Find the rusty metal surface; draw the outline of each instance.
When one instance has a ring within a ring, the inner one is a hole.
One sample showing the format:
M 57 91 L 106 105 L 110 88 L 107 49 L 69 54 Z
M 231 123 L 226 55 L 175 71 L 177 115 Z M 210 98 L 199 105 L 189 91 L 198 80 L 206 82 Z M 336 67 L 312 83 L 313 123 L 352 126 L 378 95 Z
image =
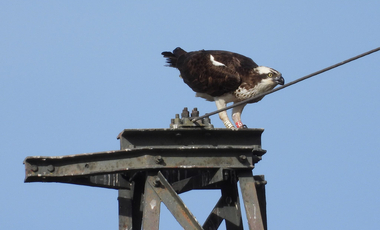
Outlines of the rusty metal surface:
M 221 189 L 221 182 L 223 182 L 225 178 L 225 170 L 221 168 L 219 169 L 206 169 L 196 170 L 195 174 L 191 174 L 190 172 L 181 173 L 181 169 L 176 171 L 177 172 L 163 171 L 162 172 L 166 179 L 170 182 L 172 187 L 178 194 L 195 189 Z M 187 176 L 182 179 L 173 181 L 173 177 L 181 177 L 181 174 L 186 174 Z
M 231 168 L 240 169 L 247 168 L 252 169 L 256 162 L 257 152 L 252 152 L 252 148 L 242 147 L 229 148 L 225 147 L 188 147 L 184 146 L 179 148 L 140 148 L 85 154 L 55 157 L 27 157 L 24 162 L 26 175 L 25 182 L 44 181 L 58 180 L 61 177 L 70 177 L 114 173 L 137 170 L 175 168 L 183 169 L 198 168 Z
M 267 184 L 267 180 L 266 182 L 264 175 L 254 175 L 253 177 L 255 181 L 256 188 L 257 194 L 258 199 L 261 213 L 262 221 L 263 219 L 264 230 L 267 230 L 267 217 L 266 198 L 265 185 Z
M 159 171 L 156 177 L 147 177 L 147 181 L 168 209 L 184 229 L 199 230 L 204 230 L 183 202 L 181 198 L 177 194 L 162 174 Z
M 187 128 L 185 129 L 126 129 L 119 134 L 118 138 L 120 139 L 121 149 L 147 147 L 159 147 L 166 146 L 175 147 L 190 146 L 194 147 L 198 146 L 225 147 L 233 148 L 236 147 L 244 147 L 261 149 L 261 135 L 265 129 L 241 129 L 237 130 L 225 129 L 214 129 L 192 128 Z
M 223 209 L 223 218 L 225 219 L 226 229 L 231 230 L 243 230 L 243 228 L 241 212 L 237 182 L 237 178 L 235 172 L 236 171 L 231 171 L 230 175 L 226 181 L 225 181 L 224 185 L 221 190 L 222 196 L 223 197 L 225 201 L 225 205 Z
M 241 211 L 238 192 L 236 175 L 232 171 L 231 174 L 227 179 L 226 177 L 220 192 L 222 193 L 221 197 L 208 217 L 203 225 L 203 229 L 214 230 L 218 229 L 223 220 L 225 220 L 226 228 L 228 230 L 243 230 L 243 226 L 242 222 Z
M 238 176 L 243 200 L 249 227 L 250 230 L 264 230 L 264 226 L 260 208 L 260 206 L 257 194 L 256 185 L 254 178 L 251 171 L 248 170 L 246 171 L 239 172 Z
M 100 187 L 119 188 L 126 186 L 118 184 L 117 178 L 107 178 L 119 173 L 132 172 L 137 170 L 178 168 L 182 169 L 201 168 L 228 168 L 237 169 L 252 168 L 266 151 L 261 149 L 261 135 L 264 129 L 247 129 L 237 130 L 217 129 L 187 128 L 185 129 L 142 129 L 124 130 L 119 136 L 122 150 L 117 150 L 73 155 L 49 157 L 43 156 L 28 157 L 24 160 L 25 168 L 25 182 L 43 181 L 47 182 L 51 181 L 67 183 L 74 183 L 71 179 L 80 177 L 81 180 L 74 179 L 76 184 L 96 186 L 98 182 Z M 104 175 L 99 177 L 96 175 Z
M 119 189 L 118 193 L 119 213 L 119 230 L 131 230 L 132 228 L 132 208 L 133 194 L 133 190 L 127 189 Z
M 151 175 L 149 176 L 148 176 L 145 184 L 145 188 L 143 206 L 143 218 L 142 229 L 147 230 L 158 230 L 159 228 L 160 212 L 161 200 L 159 196 L 157 194 L 154 189 L 155 183 L 152 188 L 152 183 L 149 182 L 157 183 L 155 180 L 157 176 L 155 175 Z
M 247 129 L 239 130 L 213 129 L 201 127 L 196 128 L 188 127 L 187 122 L 188 111 L 184 111 L 185 122 L 181 128 L 163 129 L 151 129 L 125 130 L 119 134 L 121 150 L 108 151 L 73 155 L 48 157 L 42 156 L 27 157 L 24 161 L 25 167 L 25 182 L 58 182 L 115 189 L 119 190 L 119 230 L 136 229 L 158 229 L 159 225 L 160 203 L 163 202 L 185 229 L 203 229 L 180 199 L 177 194 L 195 189 L 221 189 L 221 198 L 204 224 L 205 230 L 217 229 L 224 219 L 228 230 L 243 230 L 237 183 L 239 178 L 250 229 L 262 229 L 264 218 L 264 226 L 266 230 L 265 199 L 265 191 L 264 186 L 256 187 L 251 171 L 266 151 L 261 149 L 261 135 L 264 129 Z M 196 117 L 197 111 L 192 112 Z
M 223 221 L 224 220 L 223 215 L 223 208 L 225 205 L 225 197 L 221 197 L 207 218 L 202 227 L 203 227 L 203 229 L 211 230 L 215 230 L 219 228 L 220 225 Z

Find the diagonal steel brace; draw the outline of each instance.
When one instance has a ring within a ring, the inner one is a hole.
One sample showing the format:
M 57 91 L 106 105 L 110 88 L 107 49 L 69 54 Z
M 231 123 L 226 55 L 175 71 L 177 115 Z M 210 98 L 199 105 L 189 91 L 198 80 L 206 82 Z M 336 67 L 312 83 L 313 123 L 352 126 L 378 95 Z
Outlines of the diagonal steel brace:
M 151 187 L 156 193 L 161 200 L 176 219 L 179 223 L 184 229 L 199 230 L 204 230 L 199 223 L 183 202 L 182 200 L 175 191 L 166 179 L 161 172 L 157 172 L 157 177 L 148 176 L 147 181 Z

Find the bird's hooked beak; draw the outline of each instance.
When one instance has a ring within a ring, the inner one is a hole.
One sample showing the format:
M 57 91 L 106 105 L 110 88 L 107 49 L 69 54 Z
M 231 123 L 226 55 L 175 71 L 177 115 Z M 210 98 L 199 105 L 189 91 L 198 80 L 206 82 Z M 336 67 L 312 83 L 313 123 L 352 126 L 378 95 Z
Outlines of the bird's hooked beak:
M 276 83 L 280 85 L 284 85 L 285 81 L 281 74 L 277 76 L 274 80 Z

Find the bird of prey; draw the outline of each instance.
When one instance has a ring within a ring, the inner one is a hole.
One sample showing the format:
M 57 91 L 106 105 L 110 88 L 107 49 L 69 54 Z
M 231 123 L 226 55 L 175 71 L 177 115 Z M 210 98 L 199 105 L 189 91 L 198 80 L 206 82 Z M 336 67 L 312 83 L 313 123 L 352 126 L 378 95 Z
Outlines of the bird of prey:
M 209 101 L 215 101 L 217 109 L 225 108 L 227 104 L 231 102 L 236 103 L 273 89 L 277 84 L 284 85 L 284 79 L 281 73 L 271 68 L 263 66 L 258 66 L 252 59 L 236 53 L 226 51 L 214 50 L 203 50 L 191 52 L 187 52 L 179 47 L 170 52 L 162 52 L 162 54 L 167 60 L 168 66 L 176 68 L 180 71 L 180 76 L 187 85 L 195 92 L 197 97 L 201 97 Z M 232 108 L 232 119 L 238 129 L 248 127 L 241 122 L 241 114 L 246 103 Z M 228 117 L 227 111 L 219 112 L 219 116 L 226 128 L 235 129 L 235 127 Z M 250 102 L 248 103 L 254 103 L 260 101 L 262 97 Z

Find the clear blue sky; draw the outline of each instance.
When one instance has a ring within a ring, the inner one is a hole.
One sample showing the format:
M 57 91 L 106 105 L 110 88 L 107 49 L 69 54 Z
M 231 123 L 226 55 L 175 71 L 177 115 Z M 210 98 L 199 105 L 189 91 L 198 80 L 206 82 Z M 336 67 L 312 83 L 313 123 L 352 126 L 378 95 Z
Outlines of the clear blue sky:
M 280 71 L 288 82 L 376 47 L 380 45 L 380 0 L 316 1 L 193 1 L 189 2 L 179 1 L 17 1 L 0 1 L 0 131 L 0 152 L 2 158 L 0 208 L 0 229 L 118 229 L 117 191 L 73 185 L 53 183 L 24 183 L 24 158 L 28 156 L 56 156 L 119 149 L 117 134 L 125 128 L 168 128 L 171 119 L 185 107 L 197 107 L 202 114 L 215 110 L 215 105 L 200 98 L 195 98 L 193 92 L 182 81 L 177 70 L 164 67 L 165 61 L 159 53 L 181 46 L 184 50 L 216 49 L 234 51 L 250 57 L 260 65 L 270 66 Z M 380 223 L 380 150 L 380 93 L 378 86 L 380 75 L 380 56 L 379 52 L 270 95 L 260 102 L 246 107 L 242 119 L 251 128 L 265 128 L 262 141 L 263 146 L 268 152 L 254 170 L 254 174 L 265 174 L 267 181 L 268 229 L 314 230 L 319 229 L 380 229 Z M 201 224 L 218 198 L 219 192 L 191 193 L 182 196 Z M 165 214 L 161 221 L 163 229 L 181 229 L 173 218 Z M 211 120 L 216 127 L 224 127 L 216 115 Z

